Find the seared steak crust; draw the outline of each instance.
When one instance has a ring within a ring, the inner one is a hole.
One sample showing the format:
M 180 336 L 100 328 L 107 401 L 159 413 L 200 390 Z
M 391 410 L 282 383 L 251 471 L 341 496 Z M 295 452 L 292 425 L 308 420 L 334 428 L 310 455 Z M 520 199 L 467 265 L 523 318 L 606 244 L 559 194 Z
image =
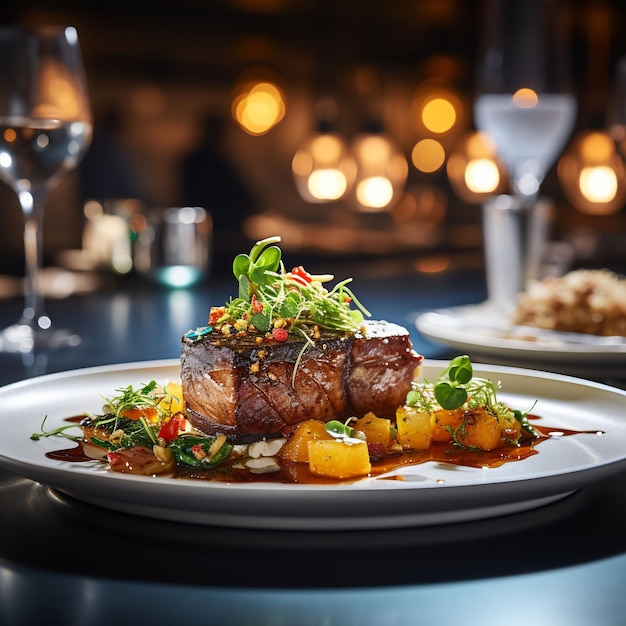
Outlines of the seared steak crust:
M 380 417 L 393 417 L 397 407 L 403 403 L 422 357 L 413 351 L 407 329 L 385 322 L 364 322 L 366 333 L 350 334 L 324 333 L 312 346 L 293 336 L 282 342 L 271 339 L 257 343 L 257 335 L 249 334 L 239 338 L 225 336 L 216 330 L 197 338 L 183 337 L 181 356 L 181 377 L 187 415 L 194 426 L 207 434 L 225 433 L 232 441 L 244 442 L 263 436 L 277 435 L 285 428 L 307 419 L 344 420 L 353 415 L 359 417 L 371 410 Z

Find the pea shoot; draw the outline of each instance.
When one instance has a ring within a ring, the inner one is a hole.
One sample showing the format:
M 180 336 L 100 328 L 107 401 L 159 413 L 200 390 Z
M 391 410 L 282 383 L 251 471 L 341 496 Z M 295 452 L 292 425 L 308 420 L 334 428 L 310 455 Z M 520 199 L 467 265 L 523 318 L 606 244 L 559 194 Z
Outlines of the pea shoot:
M 366 440 L 365 434 L 362 432 L 350 426 L 350 422 L 357 418 L 351 417 L 344 422 L 337 420 L 330 420 L 325 426 L 327 433 L 336 439 L 339 439 L 346 443 L 359 443 Z
M 469 356 L 463 355 L 453 359 L 445 370 L 438 376 L 436 384 L 434 386 L 434 394 L 435 398 L 444 409 L 453 410 L 462 406 L 468 400 L 468 389 L 470 389 L 473 376 L 473 369 Z
M 233 261 L 233 273 L 238 282 L 238 297 L 230 300 L 226 305 L 211 313 L 209 326 L 220 329 L 226 327 L 240 333 L 258 331 L 264 333 L 272 331 L 278 341 L 285 341 L 291 332 L 308 339 L 316 339 L 316 333 L 321 329 L 339 332 L 357 332 L 362 328 L 364 317 L 371 315 L 348 286 L 352 279 L 348 278 L 338 282 L 331 290 L 324 285 L 335 278 L 330 274 L 315 275 L 308 273 L 301 265 L 287 272 L 282 259 L 282 251 L 276 244 L 282 240 L 278 235 L 255 242 L 249 254 L 238 254 Z
M 425 413 L 433 413 L 440 409 L 451 411 L 470 409 L 483 408 L 502 419 L 507 420 L 516 419 L 527 432 L 535 436 L 539 435 L 538 431 L 528 422 L 528 414 L 530 410 L 524 411 L 513 409 L 498 399 L 497 394 L 498 385 L 489 379 L 474 377 L 472 362 L 468 355 L 460 355 L 451 360 L 447 367 L 440 373 L 433 384 L 426 381 L 414 382 L 411 389 L 407 395 L 406 404 L 418 408 Z

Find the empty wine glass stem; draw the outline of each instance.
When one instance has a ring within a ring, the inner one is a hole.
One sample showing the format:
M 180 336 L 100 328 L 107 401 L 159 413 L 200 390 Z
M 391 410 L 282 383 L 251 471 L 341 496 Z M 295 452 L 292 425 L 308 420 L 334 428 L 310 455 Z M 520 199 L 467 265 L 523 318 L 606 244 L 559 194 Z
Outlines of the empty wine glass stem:
M 47 329 L 50 325 L 50 321 L 44 312 L 44 303 L 41 291 L 41 280 L 40 276 L 42 265 L 43 242 L 42 235 L 42 226 L 44 206 L 47 194 L 45 190 L 18 191 L 19 199 L 24 218 L 25 281 L 24 296 L 25 300 L 21 323 L 28 325 L 34 330 Z

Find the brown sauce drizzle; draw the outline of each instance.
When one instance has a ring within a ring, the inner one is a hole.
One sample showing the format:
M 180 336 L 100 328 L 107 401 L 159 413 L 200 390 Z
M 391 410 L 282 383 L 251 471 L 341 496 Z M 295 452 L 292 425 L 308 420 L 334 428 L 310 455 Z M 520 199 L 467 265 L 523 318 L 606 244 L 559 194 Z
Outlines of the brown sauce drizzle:
M 481 469 L 498 467 L 506 463 L 521 461 L 538 453 L 537 445 L 551 438 L 587 434 L 603 435 L 603 431 L 582 431 L 558 428 L 532 423 L 533 427 L 542 435 L 537 438 L 528 437 L 523 439 L 516 445 L 505 446 L 489 451 L 477 451 L 458 447 L 448 443 L 432 443 L 429 449 L 420 451 L 407 451 L 389 455 L 377 460 L 372 460 L 372 469 L 369 477 L 377 477 L 396 469 L 403 467 L 418 465 L 428 461 Z M 306 463 L 297 463 L 280 461 L 280 471 L 263 474 L 254 474 L 249 469 L 239 468 L 236 460 L 212 469 L 206 469 L 183 466 L 176 467 L 174 473 L 160 475 L 180 479 L 188 479 L 237 483 L 254 483 L 265 482 L 291 484 L 335 484 L 339 482 L 354 482 L 364 477 L 340 481 L 311 474 Z M 95 460 L 86 454 L 83 442 L 79 441 L 72 447 L 46 453 L 47 458 L 68 462 L 85 462 Z M 80 423 L 84 416 L 69 417 L 66 421 Z M 529 421 L 538 422 L 541 418 L 535 415 L 528 416 Z M 401 475 L 387 478 L 391 480 L 403 480 Z

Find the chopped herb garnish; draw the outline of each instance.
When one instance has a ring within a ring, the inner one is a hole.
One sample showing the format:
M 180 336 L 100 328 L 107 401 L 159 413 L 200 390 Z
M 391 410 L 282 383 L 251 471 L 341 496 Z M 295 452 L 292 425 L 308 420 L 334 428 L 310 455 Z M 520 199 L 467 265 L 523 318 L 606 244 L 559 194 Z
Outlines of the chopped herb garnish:
M 348 286 L 352 278 L 343 279 L 330 290 L 324 285 L 334 279 L 334 275 L 315 275 L 308 273 L 302 266 L 294 267 L 290 272 L 285 269 L 280 248 L 274 245 L 282 240 L 277 235 L 257 242 L 248 254 L 240 254 L 233 261 L 233 273 L 238 282 L 238 297 L 231 300 L 222 307 L 213 307 L 208 324 L 214 328 L 221 329 L 224 334 L 232 334 L 254 332 L 266 333 L 271 332 L 279 341 L 286 340 L 290 334 L 303 335 L 315 340 L 320 330 L 354 333 L 362 329 L 364 317 L 371 315 Z
M 417 408 L 425 413 L 434 413 L 441 409 L 449 411 L 482 409 L 486 410 L 504 422 L 511 422 L 515 419 L 529 435 L 539 436 L 538 431 L 528 422 L 528 413 L 530 409 L 526 411 L 515 410 L 499 400 L 497 396 L 498 385 L 488 379 L 474 377 L 473 368 L 470 357 L 465 354 L 452 359 L 448 365 L 439 375 L 434 383 L 426 381 L 414 381 L 406 399 L 406 404 Z M 458 444 L 459 436 L 463 434 L 464 423 L 462 423 L 460 429 L 451 433 Z

